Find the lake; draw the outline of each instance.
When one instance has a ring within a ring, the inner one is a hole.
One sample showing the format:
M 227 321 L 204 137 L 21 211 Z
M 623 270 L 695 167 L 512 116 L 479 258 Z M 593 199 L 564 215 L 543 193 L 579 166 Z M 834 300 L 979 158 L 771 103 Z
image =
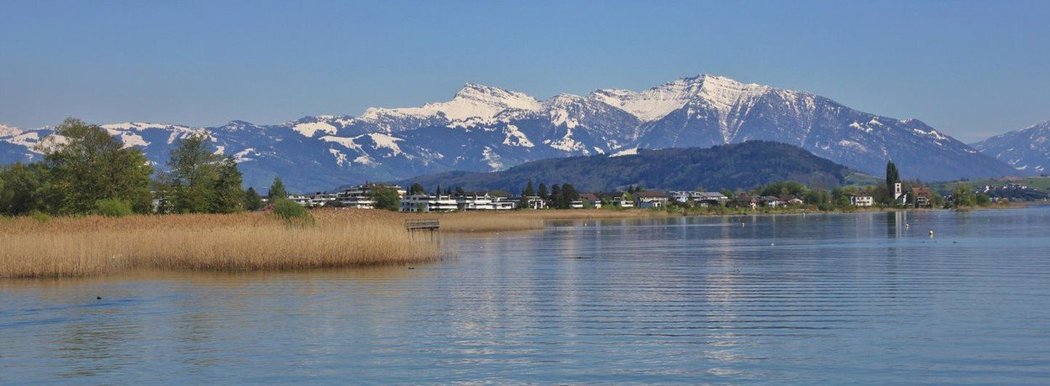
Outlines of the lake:
M 516 383 L 944 383 L 1047 384 L 1050 377 L 1050 207 L 1007 210 L 701 217 L 560 222 L 542 231 L 449 237 L 444 242 L 454 256 L 442 262 L 415 266 L 280 273 L 158 273 L 83 279 L 0 281 L 0 384 L 39 383 L 442 383 L 465 382 Z

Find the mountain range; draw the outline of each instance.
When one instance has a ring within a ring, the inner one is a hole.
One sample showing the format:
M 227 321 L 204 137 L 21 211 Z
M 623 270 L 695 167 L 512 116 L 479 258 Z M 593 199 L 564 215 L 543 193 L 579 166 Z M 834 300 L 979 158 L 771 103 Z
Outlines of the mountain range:
M 1007 163 L 1015 168 L 1021 174 L 1045 174 L 1050 168 L 1050 121 L 1045 121 L 1023 129 L 1009 132 L 992 137 L 972 145 L 976 149 Z
M 466 84 L 451 100 L 407 108 L 368 108 L 361 116 L 335 115 L 308 117 L 276 125 L 260 125 L 236 120 L 220 126 L 203 128 L 180 125 L 132 122 L 102 125 L 127 146 L 141 147 L 151 161 L 163 169 L 175 141 L 198 131 L 209 134 L 217 152 L 236 158 L 245 174 L 245 185 L 264 187 L 278 174 L 292 190 L 313 191 L 367 181 L 394 181 L 414 176 L 449 171 L 499 171 L 528 161 L 575 156 L 634 154 L 640 149 L 702 147 L 765 140 L 795 145 L 824 158 L 873 175 L 881 175 L 888 159 L 896 162 L 904 179 L 945 180 L 1018 174 L 1015 169 L 915 119 L 902 120 L 858 111 L 816 94 L 740 82 L 720 76 L 704 75 L 680 79 L 639 92 L 620 89 L 599 89 L 585 96 L 561 94 L 542 101 L 526 94 L 478 84 Z M 39 160 L 41 149 L 59 141 L 50 128 L 20 129 L 3 126 L 0 130 L 0 163 Z
M 693 190 L 748 189 L 784 180 L 800 182 L 810 186 L 829 188 L 843 185 L 854 172 L 846 167 L 816 156 L 796 146 L 768 141 L 749 141 L 743 143 L 717 146 L 709 148 L 678 148 L 655 150 L 640 149 L 636 154 L 617 156 L 581 156 L 532 161 L 498 172 L 447 172 L 399 181 L 403 187 L 419 182 L 426 189 L 433 189 L 438 186 L 463 188 L 468 191 L 505 191 L 516 195 L 531 180 L 536 187 L 541 182 L 549 185 L 571 182 L 577 190 L 591 192 L 611 192 L 634 186 L 681 190 Z M 873 179 L 869 176 L 857 176 L 863 178 Z

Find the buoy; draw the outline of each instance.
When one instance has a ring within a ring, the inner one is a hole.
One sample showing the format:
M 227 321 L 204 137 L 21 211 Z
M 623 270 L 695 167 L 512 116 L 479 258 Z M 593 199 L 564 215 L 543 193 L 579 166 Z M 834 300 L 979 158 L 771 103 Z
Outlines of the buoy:
M 933 230 L 929 230 L 929 237 L 932 237 L 930 238 L 934 237 L 934 232 Z

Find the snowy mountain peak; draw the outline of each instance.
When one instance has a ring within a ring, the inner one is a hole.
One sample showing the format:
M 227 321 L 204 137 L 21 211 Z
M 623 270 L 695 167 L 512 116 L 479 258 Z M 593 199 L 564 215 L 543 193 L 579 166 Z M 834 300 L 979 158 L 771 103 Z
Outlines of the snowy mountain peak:
M 159 123 L 139 122 L 123 122 L 119 123 L 105 124 L 99 126 L 111 132 L 118 131 L 140 131 L 150 129 L 161 129 L 175 131 L 186 131 L 199 130 L 190 127 L 179 125 Z
M 22 132 L 20 129 L 0 124 L 0 137 L 12 137 L 21 134 Z
M 418 119 L 442 117 L 449 121 L 462 121 L 473 118 L 492 119 L 501 112 L 509 109 L 529 111 L 538 111 L 542 109 L 541 103 L 534 98 L 524 93 L 511 91 L 496 87 L 468 83 L 456 93 L 452 100 L 444 102 L 430 103 L 426 104 L 422 107 L 398 108 L 369 108 L 360 118 L 372 121 L 381 121 L 393 118 L 413 118 Z
M 745 84 L 726 77 L 707 75 L 699 75 L 695 77 L 679 79 L 641 92 L 619 89 L 601 89 L 591 93 L 591 97 L 605 103 L 622 109 L 634 115 L 643 122 L 655 121 L 684 106 L 691 101 L 704 101 L 717 108 L 731 106 L 743 99 L 757 97 L 771 90 L 771 87 L 754 84 Z

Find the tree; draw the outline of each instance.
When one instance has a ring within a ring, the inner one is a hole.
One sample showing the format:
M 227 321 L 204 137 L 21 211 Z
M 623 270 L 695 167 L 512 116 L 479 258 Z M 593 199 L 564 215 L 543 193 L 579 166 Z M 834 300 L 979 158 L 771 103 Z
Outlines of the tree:
M 48 196 L 55 192 L 50 186 L 48 169 L 41 164 L 25 164 L 17 163 L 5 168 L 0 168 L 0 182 L 0 214 L 16 216 L 28 214 L 35 211 L 48 212 L 53 212 L 54 208 L 48 204 L 55 201 Z
M 548 189 L 546 185 L 546 184 L 541 182 L 539 185 L 538 190 L 538 195 L 541 199 L 546 200 L 549 198 Z
M 573 185 L 568 183 L 564 183 L 561 188 L 561 196 L 560 209 L 570 209 L 573 201 L 579 200 L 579 194 Z
M 526 186 L 523 190 L 522 195 L 524 197 L 531 196 L 535 195 L 535 191 L 534 189 L 532 180 L 529 180 Z
M 272 201 L 276 199 L 287 199 L 288 194 L 280 177 L 275 177 L 275 178 L 269 190 L 268 194 L 268 198 Z
M 436 189 L 435 190 L 434 195 L 437 196 L 442 194 L 442 189 L 440 185 L 437 185 Z
M 897 168 L 894 162 L 888 161 L 886 168 L 885 182 L 887 190 L 892 197 L 894 191 L 894 187 L 896 183 L 900 182 L 899 173 Z
M 245 193 L 244 204 L 246 210 L 251 211 L 256 211 L 262 208 L 262 200 L 260 195 L 255 191 L 253 187 L 249 187 Z
M 218 169 L 217 178 L 214 184 L 214 191 L 211 211 L 215 213 L 232 213 L 244 210 L 245 206 L 245 193 L 241 187 L 243 179 L 235 161 L 231 158 L 227 157 L 223 161 L 216 165 Z
M 245 191 L 240 190 L 241 177 L 234 159 L 213 153 L 209 137 L 204 134 L 194 134 L 180 140 L 175 148 L 171 150 L 171 156 L 168 160 L 168 165 L 171 170 L 166 182 L 171 185 L 172 203 L 172 211 L 179 213 L 230 213 L 244 210 Z
M 397 192 L 394 188 L 377 185 L 373 185 L 370 190 L 370 196 L 375 202 L 374 208 L 379 209 L 384 209 L 392 211 L 398 211 L 400 208 L 400 199 Z
M 408 192 L 410 195 L 425 194 L 426 190 L 425 189 L 421 184 L 417 183 L 413 183 L 410 187 Z
M 966 183 L 959 183 L 954 186 L 952 193 L 952 205 L 957 208 L 962 207 L 973 207 L 976 203 L 976 199 L 975 194 L 970 185 Z
M 69 118 L 55 128 L 55 134 L 65 138 L 65 143 L 50 149 L 45 149 L 44 163 L 50 174 L 52 187 L 61 193 L 56 211 L 60 213 L 75 214 L 88 213 L 94 209 L 97 201 L 105 199 L 126 200 L 135 212 L 144 213 L 152 209 L 152 196 L 150 192 L 151 176 L 153 169 L 141 151 L 132 147 L 125 148 L 122 142 L 97 125 L 90 125 L 73 118 Z
M 562 209 L 562 203 L 563 197 L 561 193 L 561 186 L 556 183 L 552 185 L 551 190 L 550 198 L 549 198 L 551 205 L 555 208 Z

